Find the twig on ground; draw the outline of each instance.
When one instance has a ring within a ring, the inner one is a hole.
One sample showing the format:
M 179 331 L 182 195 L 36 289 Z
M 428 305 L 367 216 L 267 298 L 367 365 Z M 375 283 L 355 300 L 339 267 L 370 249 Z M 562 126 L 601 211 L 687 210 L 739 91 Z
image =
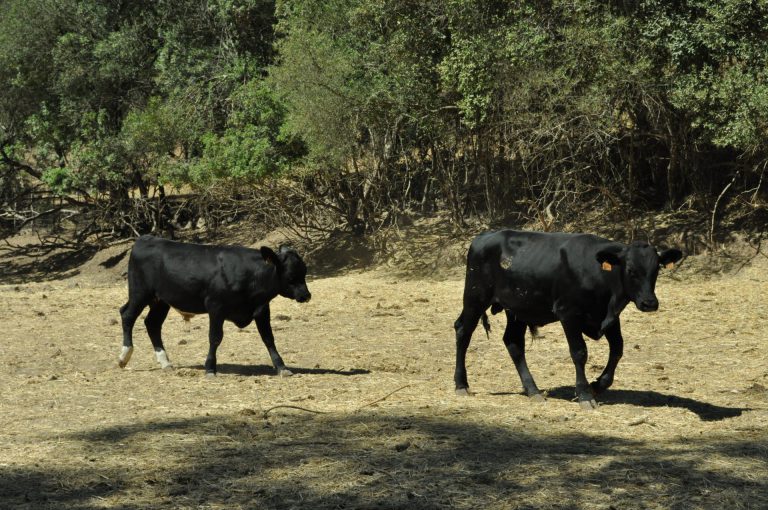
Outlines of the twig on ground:
M 263 412 L 263 417 L 267 418 L 269 413 L 274 410 L 284 408 L 294 409 L 315 414 L 330 414 L 332 412 L 315 410 L 293 405 L 277 405 L 268 409 Z M 386 399 L 395 393 L 405 388 L 410 386 L 410 384 L 406 384 L 377 399 L 357 407 L 354 412 L 382 401 Z
M 316 414 L 330 414 L 326 411 L 320 411 L 309 409 L 303 407 L 291 405 L 276 405 L 264 411 L 263 416 L 265 419 L 271 411 L 282 408 L 287 408 L 294 409 Z
M 361 409 L 372 405 L 382 401 L 384 400 L 395 393 L 405 388 L 410 386 L 410 384 L 406 384 L 392 391 L 384 396 L 380 398 L 362 405 L 357 408 L 356 411 Z

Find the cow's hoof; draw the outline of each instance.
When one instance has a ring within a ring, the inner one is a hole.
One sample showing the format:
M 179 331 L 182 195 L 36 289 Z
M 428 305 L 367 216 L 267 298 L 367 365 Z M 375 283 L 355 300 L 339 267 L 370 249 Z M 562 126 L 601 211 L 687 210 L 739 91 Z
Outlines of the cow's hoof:
M 457 396 L 472 396 L 472 394 L 469 390 L 468 388 L 457 388 L 455 391 Z
M 294 375 L 294 373 L 290 370 L 286 368 L 281 368 L 283 369 L 278 370 L 278 376 L 283 377 L 289 377 Z
M 175 367 L 171 364 L 169 363 L 160 367 L 162 368 L 160 369 L 165 370 L 171 370 Z
M 530 400 L 534 402 L 541 403 L 547 402 L 546 401 L 546 399 L 542 393 L 537 393 L 529 395 Z
M 595 381 L 591 383 L 589 387 L 591 392 L 593 396 L 596 396 L 602 394 L 605 390 L 607 388 L 605 388 L 601 385 L 599 381 Z
M 216 373 L 214 372 L 206 372 L 206 374 L 205 374 L 207 378 L 214 378 L 216 377 Z
M 161 369 L 165 369 L 171 367 L 171 363 L 168 357 L 166 352 L 164 350 L 155 351 L 157 361 L 160 365 Z
M 127 365 L 131 358 L 133 350 L 133 347 L 129 347 L 123 346 L 120 355 L 118 359 L 118 364 L 120 368 L 124 368 Z
M 589 399 L 591 400 L 582 400 L 579 402 L 581 409 L 589 411 L 593 410 L 598 408 L 598 403 L 593 399 Z

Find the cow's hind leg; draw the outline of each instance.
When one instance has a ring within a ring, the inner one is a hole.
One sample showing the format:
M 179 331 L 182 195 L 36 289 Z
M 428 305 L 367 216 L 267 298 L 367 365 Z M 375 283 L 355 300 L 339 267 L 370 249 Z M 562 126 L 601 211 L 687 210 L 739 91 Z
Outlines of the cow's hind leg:
M 606 338 L 609 345 L 609 356 L 608 361 L 602 373 L 597 380 L 591 383 L 591 387 L 595 394 L 600 394 L 612 385 L 616 368 L 623 354 L 623 339 L 618 319 L 612 326 L 605 331 Z
M 506 347 L 515 365 L 523 386 L 525 393 L 535 401 L 545 401 L 533 378 L 528 368 L 525 356 L 525 334 L 527 327 L 526 323 L 517 321 L 509 311 L 506 311 L 507 320 L 507 324 L 503 338 Z
M 123 341 L 121 353 L 118 360 L 118 364 L 120 368 L 124 368 L 128 364 L 133 352 L 132 332 L 136 321 L 147 304 L 145 301 L 138 299 L 129 299 L 129 301 L 122 306 L 120 310 L 123 334 Z
M 286 366 L 284 362 L 276 348 L 270 321 L 270 312 L 269 303 L 258 308 L 254 316 L 257 328 L 264 344 L 266 346 L 274 367 L 279 375 L 284 377 L 294 375 Z
M 150 305 L 150 310 L 144 321 L 147 331 L 153 345 L 157 361 L 158 361 L 163 369 L 172 368 L 170 361 L 164 348 L 161 333 L 163 323 L 166 318 L 170 308 L 168 304 L 162 301 L 156 301 Z
M 582 335 L 582 329 L 579 321 L 564 320 L 561 321 L 565 332 L 569 347 L 570 354 L 575 367 L 576 375 L 576 380 L 575 393 L 582 408 L 588 410 L 597 408 L 597 403 L 594 399 L 593 395 L 585 374 L 585 367 L 588 356 L 586 344 Z
M 456 336 L 456 363 L 454 376 L 455 388 L 456 394 L 462 396 L 470 395 L 466 369 L 466 353 L 473 333 L 476 328 L 485 308 L 465 305 L 460 315 L 454 324 Z

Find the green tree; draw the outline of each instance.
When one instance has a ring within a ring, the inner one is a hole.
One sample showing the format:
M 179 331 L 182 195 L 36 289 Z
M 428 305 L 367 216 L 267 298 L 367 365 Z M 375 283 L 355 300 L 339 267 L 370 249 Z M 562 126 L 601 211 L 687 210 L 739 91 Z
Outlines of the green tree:
M 80 195 L 113 209 L 119 222 L 130 205 L 130 194 L 135 190 L 146 199 L 154 187 L 163 195 L 162 185 L 207 182 L 232 174 L 265 175 L 287 165 L 290 158 L 302 151 L 290 136 L 281 134 L 282 107 L 267 92 L 255 93 L 265 75 L 265 67 L 273 57 L 274 4 L 265 0 L 157 1 L 122 1 L 105 3 L 92 0 L 10 0 L 0 3 L 0 64 L 9 71 L 0 76 L 0 161 L 4 182 L 18 182 L 23 172 L 33 179 L 42 179 L 49 187 L 70 199 Z M 249 119 L 242 118 L 253 107 L 261 111 Z

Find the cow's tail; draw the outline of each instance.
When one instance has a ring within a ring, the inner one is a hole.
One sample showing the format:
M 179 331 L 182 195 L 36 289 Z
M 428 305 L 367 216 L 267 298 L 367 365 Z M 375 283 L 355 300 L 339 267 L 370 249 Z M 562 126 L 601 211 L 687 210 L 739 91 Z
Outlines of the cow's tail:
M 484 312 L 481 318 L 483 327 L 486 333 L 487 338 L 489 338 L 489 335 L 491 328 L 488 317 L 487 313 Z

